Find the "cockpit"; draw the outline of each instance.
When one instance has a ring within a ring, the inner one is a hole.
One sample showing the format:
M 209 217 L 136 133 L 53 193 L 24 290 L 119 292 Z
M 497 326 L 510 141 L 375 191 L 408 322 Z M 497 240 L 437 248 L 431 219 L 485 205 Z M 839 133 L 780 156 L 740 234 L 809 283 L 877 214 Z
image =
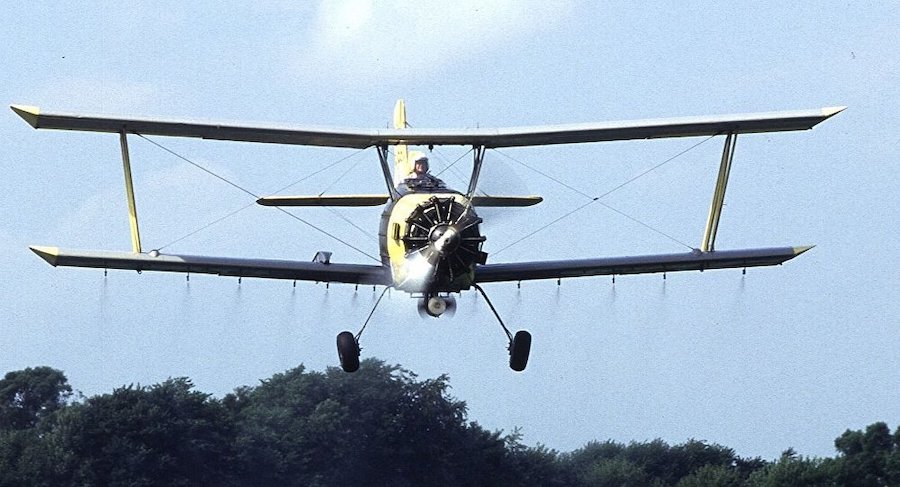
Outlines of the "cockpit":
M 427 157 L 423 153 L 417 157 L 413 163 L 413 169 L 405 179 L 399 183 L 397 189 L 402 194 L 412 192 L 440 192 L 447 189 L 446 184 L 440 179 L 434 176 L 429 173 L 429 162 Z

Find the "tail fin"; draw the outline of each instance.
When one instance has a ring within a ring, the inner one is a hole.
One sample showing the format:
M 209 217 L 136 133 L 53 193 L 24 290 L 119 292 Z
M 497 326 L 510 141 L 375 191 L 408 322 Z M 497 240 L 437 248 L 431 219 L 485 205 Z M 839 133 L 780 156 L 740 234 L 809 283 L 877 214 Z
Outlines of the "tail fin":
M 396 145 L 394 148 L 394 157 L 395 161 L 394 172 L 394 181 L 395 185 L 403 181 L 412 170 L 407 145 Z M 399 99 L 395 105 L 393 121 L 395 129 L 403 129 L 407 128 L 405 104 L 404 99 Z

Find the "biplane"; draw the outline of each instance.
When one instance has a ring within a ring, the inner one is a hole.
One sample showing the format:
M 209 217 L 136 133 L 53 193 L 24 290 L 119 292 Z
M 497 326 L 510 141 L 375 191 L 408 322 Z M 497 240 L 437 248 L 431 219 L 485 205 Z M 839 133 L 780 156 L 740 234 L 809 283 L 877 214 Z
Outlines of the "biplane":
M 594 276 L 668 272 L 779 265 L 809 250 L 811 246 L 797 246 L 720 250 L 714 247 L 738 134 L 806 130 L 842 111 L 843 107 L 719 116 L 675 118 L 492 129 L 421 129 L 408 127 L 403 99 L 398 101 L 394 111 L 393 129 L 368 130 L 290 126 L 247 126 L 238 124 L 114 117 L 44 112 L 36 107 L 14 105 L 10 108 L 34 128 L 114 133 L 119 135 L 125 177 L 132 246 L 132 252 L 77 251 L 35 246 L 30 248 L 51 265 L 146 271 L 159 271 L 372 285 L 379 285 L 409 293 L 427 315 L 438 317 L 454 306 L 454 295 L 473 288 L 483 296 L 508 338 L 509 366 L 516 371 L 525 370 L 531 347 L 531 334 L 524 329 L 512 334 L 480 285 L 485 283 Z M 375 148 L 387 191 L 380 194 L 340 196 L 272 196 L 260 198 L 258 204 L 270 206 L 384 206 L 379 227 L 380 265 L 371 265 L 331 262 L 331 252 L 318 252 L 312 261 L 280 260 L 168 254 L 142 250 L 127 141 L 130 134 L 358 149 Z M 698 247 L 686 253 L 503 263 L 489 263 L 480 226 L 479 207 L 531 206 L 542 201 L 539 196 L 485 196 L 476 193 L 487 150 L 512 147 L 724 135 L 724 147 L 702 241 Z M 471 175 L 466 190 L 453 190 L 415 163 L 425 163 L 424 154 L 409 147 L 429 148 L 445 145 L 470 146 L 473 152 Z M 359 367 L 361 335 L 385 293 L 381 294 L 358 334 L 346 330 L 337 336 L 338 357 L 343 370 L 354 373 Z

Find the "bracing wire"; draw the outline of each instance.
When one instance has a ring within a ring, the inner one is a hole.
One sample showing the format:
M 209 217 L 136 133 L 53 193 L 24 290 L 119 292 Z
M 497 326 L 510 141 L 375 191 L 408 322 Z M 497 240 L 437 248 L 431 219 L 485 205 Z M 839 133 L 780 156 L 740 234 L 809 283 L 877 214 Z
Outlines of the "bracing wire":
M 215 225 L 248 208 L 256 206 L 256 202 L 252 202 L 219 218 L 214 220 L 203 226 L 193 231 L 158 248 L 157 250 L 161 250 L 169 247 L 203 231 Z M 300 183 L 345 161 L 358 154 L 363 151 L 360 150 L 338 160 L 295 181 L 273 192 L 272 194 L 278 194 Z M 152 143 L 155 143 L 140 134 L 135 134 Z
M 679 240 L 674 237 L 604 203 L 598 200 L 606 197 L 696 148 L 715 137 L 714 134 L 692 145 L 663 161 L 657 164 L 603 193 L 597 196 L 591 196 L 586 193 L 508 155 L 499 151 L 495 151 L 513 161 L 561 185 L 586 198 L 591 198 L 588 202 L 568 212 L 539 228 L 523 236 L 498 250 L 492 253 L 496 255 L 546 229 L 564 219 L 580 211 L 596 202 L 610 210 L 635 222 L 681 245 L 693 250 L 693 247 Z
M 467 156 L 473 152 L 473 149 L 470 149 L 464 153 L 454 160 L 448 165 L 436 173 L 434 177 L 438 177 L 445 172 L 449 171 L 453 173 L 456 177 L 465 182 L 466 177 L 458 172 L 458 171 L 454 166 L 462 160 Z M 442 158 L 443 158 L 443 154 L 439 154 Z
M 462 181 L 466 181 L 466 176 L 460 174 L 454 167 L 461 160 L 474 151 L 474 149 L 470 149 L 467 151 L 438 172 L 433 175 L 436 177 L 440 177 L 440 175 L 449 170 L 451 172 Z M 439 154 L 442 158 L 444 158 L 443 154 L 436 150 L 431 151 Z M 407 122 L 406 125 L 407 128 L 415 128 Z
M 360 164 L 361 160 L 357 160 L 354 164 L 351 165 L 331 183 L 322 190 L 319 194 L 319 196 L 323 195 L 331 189 L 335 185 L 339 182 L 348 174 L 352 171 L 356 169 L 359 164 Z M 346 160 L 350 157 L 359 153 L 361 151 L 357 151 L 357 152 L 348 157 L 343 159 L 339 162 Z M 333 166 L 328 167 L 334 167 Z
M 548 174 L 513 157 L 505 153 L 495 149 L 494 152 L 501 155 L 506 158 L 560 185 L 576 193 L 589 199 L 593 200 L 595 197 L 588 194 Z
M 219 223 L 252 206 L 256 206 L 255 202 L 246 205 L 223 216 L 210 222 L 203 226 L 193 231 L 158 248 L 155 250 L 162 250 L 172 246 L 173 245 L 197 234 Z
M 373 235 L 368 231 L 362 228 L 343 214 L 331 207 L 326 207 L 330 212 L 368 237 L 373 237 Z M 321 197 L 348 174 L 357 168 L 361 161 L 359 160 L 353 164 L 333 181 L 333 182 L 324 188 L 319 194 Z M 345 158 L 340 161 L 346 160 L 348 158 Z M 358 154 L 359 151 L 354 154 L 352 155 Z
M 258 200 L 261 196 L 237 184 L 180 154 L 141 134 L 135 134 L 158 148 L 216 178 L 246 194 Z M 379 259 L 338 237 L 292 213 L 280 207 L 274 207 L 279 211 L 340 243 L 377 262 L 381 262 Z M 193 232 L 189 235 L 181 238 L 165 246 L 169 246 L 219 222 L 255 204 L 255 202 L 237 210 Z M 321 170 L 315 172 L 314 174 L 321 172 L 352 156 L 351 155 Z M 281 190 L 279 192 L 292 186 L 313 175 L 311 174 L 298 181 L 287 186 Z

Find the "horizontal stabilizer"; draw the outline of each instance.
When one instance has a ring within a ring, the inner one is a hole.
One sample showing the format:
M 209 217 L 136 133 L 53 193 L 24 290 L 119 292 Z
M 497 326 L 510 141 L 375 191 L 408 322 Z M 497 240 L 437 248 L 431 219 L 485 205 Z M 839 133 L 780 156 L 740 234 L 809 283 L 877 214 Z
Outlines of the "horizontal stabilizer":
M 297 207 L 320 206 L 335 206 L 354 207 L 377 206 L 385 204 L 389 198 L 388 194 L 382 195 L 314 196 L 271 196 L 258 199 L 257 203 L 264 206 Z M 541 196 L 473 196 L 472 201 L 473 206 L 480 207 L 523 207 L 536 205 L 544 200 Z
M 531 195 L 533 196 L 474 196 L 472 199 L 473 206 L 478 207 L 525 207 L 535 205 L 543 201 L 543 197 Z
M 116 117 L 45 112 L 34 106 L 12 105 L 11 109 L 34 128 L 118 133 L 123 132 L 151 135 L 283 144 L 353 148 L 361 149 L 374 146 L 391 145 L 468 145 L 494 148 L 678 137 L 709 136 L 730 133 L 736 134 L 801 130 L 807 130 L 841 111 L 846 107 L 830 107 L 817 109 L 711 116 L 704 116 L 503 128 L 449 129 L 356 129 L 311 127 L 277 124 L 251 126 L 232 123 Z
M 389 285 L 391 281 L 388 268 L 376 265 L 344 264 L 302 261 L 233 258 L 202 256 L 161 254 L 155 251 L 148 253 L 137 253 L 98 251 L 72 251 L 51 247 L 32 246 L 30 249 L 53 266 L 87 267 L 91 268 L 214 274 L 225 276 L 248 277 L 343 283 Z
M 618 275 L 732 268 L 778 265 L 799 255 L 812 248 L 811 246 L 797 247 L 763 248 L 752 249 L 702 252 L 698 250 L 688 253 L 588 259 L 489 264 L 476 267 L 475 281 L 479 283 L 491 282 L 565 278 L 604 275 Z
M 286 207 L 315 206 L 331 206 L 354 207 L 379 206 L 385 204 L 390 197 L 385 194 L 383 195 L 351 195 L 343 196 L 339 195 L 333 196 L 271 196 L 258 199 L 257 203 L 264 206 L 282 206 Z

